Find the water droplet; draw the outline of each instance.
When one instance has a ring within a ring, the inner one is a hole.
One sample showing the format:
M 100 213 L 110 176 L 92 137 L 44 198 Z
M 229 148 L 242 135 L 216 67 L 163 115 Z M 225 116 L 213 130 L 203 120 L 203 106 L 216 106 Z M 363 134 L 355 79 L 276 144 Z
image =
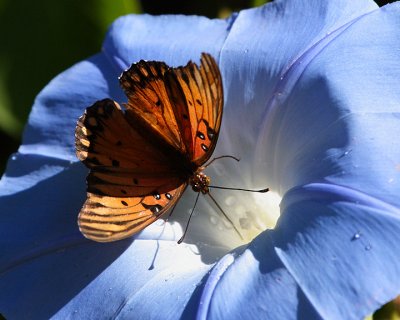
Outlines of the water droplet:
M 227 229 L 231 229 L 233 228 L 232 225 L 228 220 L 224 219 L 223 222 L 224 227 Z
M 359 232 L 358 232 L 354 234 L 352 238 L 353 242 L 355 240 L 357 240 L 361 237 L 361 233 Z
M 111 287 L 107 290 L 111 291 L 112 289 L 112 287 Z
M 11 160 L 15 161 L 16 159 L 17 161 L 17 156 L 16 155 L 12 155 L 11 158 Z
M 193 245 L 189 245 L 188 248 L 193 254 L 197 255 L 201 254 L 200 253 L 197 247 Z
M 282 76 L 281 75 L 280 80 L 283 80 L 285 78 Z
M 250 51 L 247 49 L 245 49 L 244 52 L 247 53 Z
M 236 202 L 236 198 L 233 196 L 229 196 L 225 199 L 225 203 L 227 206 L 231 206 L 235 204 Z
M 217 223 L 217 218 L 214 216 L 210 216 L 210 222 L 214 225 L 218 224 Z
M 388 183 L 392 183 L 396 180 L 394 178 L 390 178 L 388 181 Z
M 246 218 L 240 218 L 239 221 L 240 227 L 243 229 L 249 229 L 251 228 L 251 224 L 250 219 Z
M 371 251 L 372 247 L 371 245 L 367 245 L 365 248 L 365 250 L 369 251 L 370 249 Z
M 244 215 L 246 211 L 246 208 L 242 205 L 238 205 L 235 209 L 235 213 L 238 215 Z

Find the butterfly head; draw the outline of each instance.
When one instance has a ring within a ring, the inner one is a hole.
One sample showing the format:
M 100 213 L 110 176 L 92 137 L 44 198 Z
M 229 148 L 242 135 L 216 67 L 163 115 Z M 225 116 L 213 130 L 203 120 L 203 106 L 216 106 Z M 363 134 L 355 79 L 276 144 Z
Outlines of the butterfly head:
M 190 184 L 192 187 L 193 191 L 198 192 L 205 194 L 209 193 L 210 178 L 203 172 L 204 167 L 199 167 L 195 172 L 190 179 Z

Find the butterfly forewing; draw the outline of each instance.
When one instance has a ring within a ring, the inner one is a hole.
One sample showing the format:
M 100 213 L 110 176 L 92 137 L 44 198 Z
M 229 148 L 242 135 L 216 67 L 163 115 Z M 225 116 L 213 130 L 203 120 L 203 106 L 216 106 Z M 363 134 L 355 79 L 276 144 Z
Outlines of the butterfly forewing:
M 215 147 L 221 123 L 223 98 L 221 77 L 215 60 L 209 54 L 202 54 L 200 67 L 191 61 L 184 67 L 170 68 L 163 62 L 141 61 L 133 65 L 120 76 L 120 83 L 128 98 L 125 111 L 115 102 L 109 99 L 100 100 L 87 109 L 76 125 L 75 139 L 77 156 L 90 170 L 87 180 L 87 199 L 78 217 L 78 222 L 81 232 L 88 238 L 96 241 L 105 242 L 126 238 L 141 230 L 156 220 L 173 206 L 186 188 L 190 178 L 210 157 Z
M 210 157 L 216 145 L 221 124 L 223 103 L 223 96 L 222 81 L 218 67 L 214 59 L 209 54 L 202 54 L 200 69 L 194 62 L 189 62 L 185 67 L 173 68 L 166 73 L 169 95 L 173 97 L 174 102 L 177 107 L 174 110 L 181 131 L 185 137 L 186 148 L 190 153 L 191 161 L 200 166 L 206 162 Z M 189 129 L 190 127 L 190 141 L 189 138 Z
M 166 143 L 182 153 L 186 153 L 185 146 L 182 140 L 173 110 L 173 106 L 168 96 L 164 81 L 164 75 L 168 67 L 165 63 L 152 61 L 147 62 L 143 60 L 133 65 L 120 76 L 120 83 L 125 92 L 128 97 L 128 103 L 126 104 L 127 114 L 131 116 L 135 125 L 140 125 L 144 127 Z

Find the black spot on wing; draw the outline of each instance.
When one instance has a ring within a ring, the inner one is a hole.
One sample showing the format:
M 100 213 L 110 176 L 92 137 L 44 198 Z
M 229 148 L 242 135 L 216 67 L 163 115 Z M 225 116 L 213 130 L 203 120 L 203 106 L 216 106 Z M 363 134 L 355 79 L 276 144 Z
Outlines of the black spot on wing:
M 156 200 L 160 200 L 161 198 L 160 194 L 158 193 L 154 193 L 153 195 Z
M 174 197 L 169 193 L 166 193 L 165 195 L 168 200 L 170 200 Z
M 121 166 L 120 165 L 120 162 L 114 159 L 112 159 L 112 166 L 117 167 Z
M 156 205 L 148 205 L 144 203 L 142 203 L 142 204 L 144 208 L 149 210 L 154 214 L 158 214 L 163 208 L 162 206 L 158 204 Z
M 205 140 L 205 137 L 203 133 L 198 131 L 196 135 L 198 135 L 196 136 L 202 140 Z

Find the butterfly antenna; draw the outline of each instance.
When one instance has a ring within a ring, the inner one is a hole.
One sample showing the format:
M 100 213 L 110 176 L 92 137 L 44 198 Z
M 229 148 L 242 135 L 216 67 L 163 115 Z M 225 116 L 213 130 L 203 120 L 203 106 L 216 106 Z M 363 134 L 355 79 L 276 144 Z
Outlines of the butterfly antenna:
M 246 191 L 247 192 L 265 193 L 269 191 L 269 188 L 262 189 L 258 190 L 249 189 L 237 188 L 229 187 L 213 186 L 209 186 L 209 188 L 221 189 L 228 190 Z
M 208 193 L 208 194 L 214 203 L 223 214 L 226 219 L 228 220 L 235 230 L 242 240 L 244 240 L 243 236 L 241 234 L 233 222 L 227 215 L 215 199 L 211 194 L 212 193 Z
M 197 196 L 193 207 L 190 214 L 185 230 L 182 236 L 178 241 L 178 244 L 182 243 L 187 232 L 190 221 L 195 208 L 199 198 L 200 193 L 197 193 Z
M 237 158 L 237 157 L 229 155 L 225 155 L 217 157 L 216 157 L 211 160 L 208 164 L 203 167 L 206 168 L 210 165 L 216 160 L 224 158 L 230 158 L 236 160 L 238 162 L 241 160 Z

